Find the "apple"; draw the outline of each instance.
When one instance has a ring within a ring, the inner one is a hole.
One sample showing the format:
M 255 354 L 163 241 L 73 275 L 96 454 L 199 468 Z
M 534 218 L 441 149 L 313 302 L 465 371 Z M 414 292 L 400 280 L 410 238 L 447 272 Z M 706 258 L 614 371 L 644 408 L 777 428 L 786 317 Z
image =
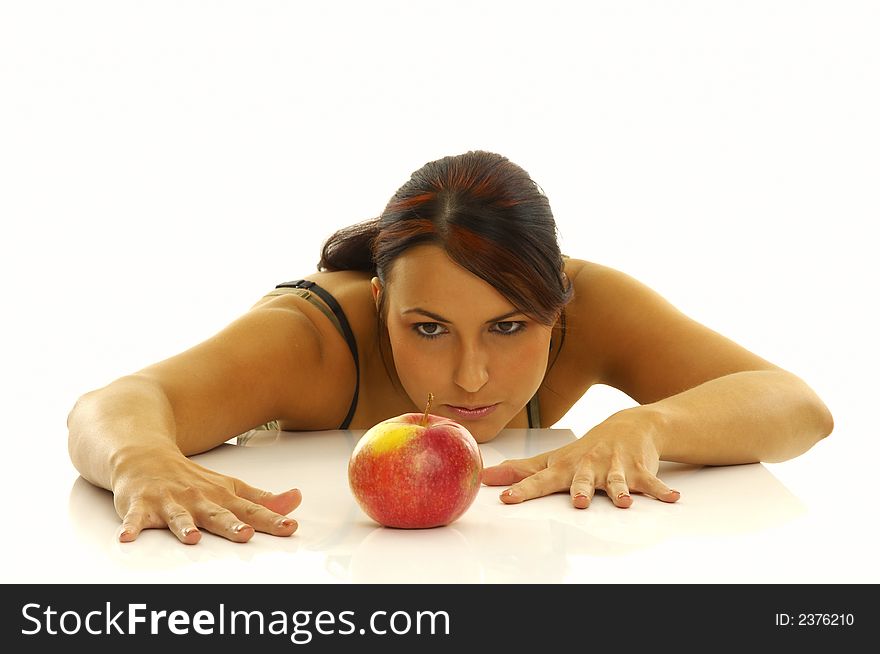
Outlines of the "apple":
M 467 428 L 451 419 L 428 413 L 434 396 L 430 393 L 425 413 L 408 413 L 387 419 L 373 426 L 361 437 L 351 454 L 348 467 L 349 486 L 356 501 L 367 515 L 383 526 L 402 528 L 428 528 L 446 525 L 458 519 L 472 504 L 478 492 L 483 465 L 480 451 L 476 441 Z

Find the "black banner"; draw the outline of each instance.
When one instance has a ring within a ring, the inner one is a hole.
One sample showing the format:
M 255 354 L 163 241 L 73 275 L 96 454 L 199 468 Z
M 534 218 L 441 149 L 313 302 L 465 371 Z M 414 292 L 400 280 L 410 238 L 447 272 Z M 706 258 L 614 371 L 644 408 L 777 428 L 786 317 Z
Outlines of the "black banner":
M 649 585 L 261 585 L 248 584 L 108 585 L 5 585 L 1 608 L 3 642 L 27 646 L 85 646 L 90 654 L 133 643 L 166 647 L 204 645 L 257 646 L 263 651 L 340 651 L 340 647 L 380 647 L 382 651 L 446 651 L 456 645 L 499 651 L 520 651 L 534 647 L 629 649 L 638 644 L 696 651 L 716 646 L 820 645 L 846 646 L 879 634 L 875 585 Z

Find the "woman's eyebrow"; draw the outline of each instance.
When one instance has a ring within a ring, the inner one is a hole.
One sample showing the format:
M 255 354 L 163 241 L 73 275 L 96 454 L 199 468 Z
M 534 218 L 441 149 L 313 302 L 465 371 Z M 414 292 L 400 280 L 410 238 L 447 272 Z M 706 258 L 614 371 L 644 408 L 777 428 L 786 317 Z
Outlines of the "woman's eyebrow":
M 437 314 L 422 308 L 416 307 L 403 311 L 402 314 L 404 315 L 412 313 L 419 313 L 440 322 L 451 323 L 452 321 Z M 522 311 L 515 310 L 513 311 L 486 321 L 486 324 L 502 321 L 504 319 L 518 315 L 524 315 Z

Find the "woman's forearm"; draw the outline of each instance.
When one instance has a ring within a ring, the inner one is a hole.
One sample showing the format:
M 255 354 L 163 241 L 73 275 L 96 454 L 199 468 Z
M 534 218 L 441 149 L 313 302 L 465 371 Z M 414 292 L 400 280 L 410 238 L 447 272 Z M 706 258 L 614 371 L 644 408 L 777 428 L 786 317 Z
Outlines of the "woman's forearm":
M 175 440 L 175 423 L 171 406 L 161 388 L 149 380 L 133 375 L 120 378 L 107 386 L 82 396 L 71 411 L 67 421 L 69 432 L 68 448 L 72 463 L 84 478 L 95 485 L 111 490 L 115 472 L 121 461 L 134 452 L 143 453 L 155 448 L 167 451 L 180 452 Z
M 683 392 L 635 409 L 652 411 L 662 423 L 659 447 L 661 460 L 710 465 L 725 465 L 758 462 L 780 462 L 802 454 L 833 430 L 833 421 L 830 411 L 804 381 L 787 371 L 764 370 L 735 373 L 709 381 Z

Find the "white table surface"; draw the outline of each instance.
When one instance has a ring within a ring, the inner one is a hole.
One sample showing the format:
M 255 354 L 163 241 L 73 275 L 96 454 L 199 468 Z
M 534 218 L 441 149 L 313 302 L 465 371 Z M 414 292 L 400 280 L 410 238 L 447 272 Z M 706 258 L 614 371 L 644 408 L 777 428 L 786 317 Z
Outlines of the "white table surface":
M 351 495 L 346 479 L 348 456 L 363 431 L 271 432 L 245 446 L 226 444 L 194 458 L 201 464 L 275 492 L 298 486 L 303 492 L 303 503 L 291 514 L 300 522 L 298 532 L 286 539 L 258 533 L 246 544 L 233 543 L 206 532 L 198 546 L 183 546 L 168 530 L 147 530 L 133 543 L 119 543 L 115 537 L 120 523 L 109 493 L 74 475 L 70 483 L 68 513 L 59 515 L 46 533 L 54 535 L 53 543 L 34 538 L 32 547 L 46 550 L 42 557 L 32 551 L 25 566 L 5 565 L 7 582 L 218 582 L 297 583 L 404 582 L 524 583 L 846 582 L 877 579 L 876 561 L 860 567 L 846 564 L 851 560 L 873 561 L 873 545 L 858 537 L 849 513 L 836 512 L 821 502 L 812 507 L 794 495 L 762 464 L 708 468 L 661 462 L 660 477 L 683 494 L 678 503 L 668 504 L 637 494 L 630 509 L 617 509 L 600 490 L 589 510 L 572 509 L 568 495 L 562 493 L 514 505 L 503 505 L 498 497 L 503 488 L 482 486 L 471 508 L 451 526 L 425 530 L 403 530 L 380 527 L 362 512 Z M 485 466 L 558 447 L 575 438 L 570 429 L 510 429 L 480 446 Z

